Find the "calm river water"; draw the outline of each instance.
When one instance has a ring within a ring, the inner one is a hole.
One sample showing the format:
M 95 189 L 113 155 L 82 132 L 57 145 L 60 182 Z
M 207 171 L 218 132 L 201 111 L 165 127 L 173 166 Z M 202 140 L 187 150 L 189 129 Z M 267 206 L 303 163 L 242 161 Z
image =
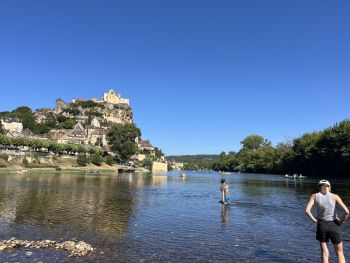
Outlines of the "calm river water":
M 223 176 L 217 173 L 188 172 L 187 178 L 180 178 L 178 172 L 172 172 L 165 175 L 100 175 L 54 174 L 0 175 L 0 239 L 16 238 L 34 240 L 50 239 L 61 241 L 74 239 L 83 240 L 93 245 L 97 249 L 84 258 L 67 258 L 67 252 L 44 249 L 18 249 L 0 253 L 0 262 L 191 262 L 319 262 L 319 247 L 314 234 L 316 226 L 305 217 L 304 209 L 309 195 L 316 190 L 317 179 L 286 179 L 282 176 L 270 175 L 235 174 Z M 238 201 L 238 205 L 225 207 L 220 204 L 220 180 L 225 176 L 230 186 L 232 199 Z M 332 180 L 334 192 L 340 194 L 346 204 L 350 206 L 350 180 L 339 180 Z M 346 256 L 350 261 L 350 222 L 342 226 Z M 27 251 L 33 252 L 32 256 L 25 256 Z M 333 249 L 330 258 L 335 259 Z

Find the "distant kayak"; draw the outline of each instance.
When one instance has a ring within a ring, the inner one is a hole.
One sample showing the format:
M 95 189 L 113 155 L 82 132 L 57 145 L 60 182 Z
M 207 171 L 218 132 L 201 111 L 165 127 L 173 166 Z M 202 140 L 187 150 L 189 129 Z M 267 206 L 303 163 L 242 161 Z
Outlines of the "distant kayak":
M 228 172 L 219 171 L 220 174 L 226 175 L 230 175 L 232 173 Z
M 291 175 L 287 174 L 286 173 L 285 178 L 300 179 L 302 179 L 307 178 L 307 177 L 300 174 L 300 175 L 295 174 Z

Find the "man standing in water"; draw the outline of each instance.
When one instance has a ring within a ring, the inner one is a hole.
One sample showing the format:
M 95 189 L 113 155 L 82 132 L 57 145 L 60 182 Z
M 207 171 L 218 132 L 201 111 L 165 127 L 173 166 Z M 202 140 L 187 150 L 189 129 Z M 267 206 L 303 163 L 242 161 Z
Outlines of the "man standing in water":
M 223 204 L 227 204 L 230 200 L 229 190 L 229 186 L 226 184 L 225 179 L 221 179 L 221 185 L 220 189 L 221 193 L 221 201 Z
M 330 192 L 331 184 L 326 180 L 321 180 L 318 185 L 319 189 L 319 192 L 311 196 L 305 211 L 308 217 L 315 223 L 317 223 L 317 227 L 316 238 L 320 243 L 320 247 L 322 256 L 322 263 L 328 263 L 329 253 L 327 245 L 330 239 L 333 244 L 335 251 L 337 255 L 339 263 L 345 263 L 345 258 L 343 253 L 343 249 L 340 230 L 340 225 L 345 222 L 349 215 L 349 211 L 345 204 L 344 204 L 339 196 Z M 339 219 L 336 214 L 335 208 L 337 203 L 340 206 L 344 212 L 342 217 Z M 317 210 L 317 217 L 314 217 L 311 211 L 311 209 L 315 203 Z

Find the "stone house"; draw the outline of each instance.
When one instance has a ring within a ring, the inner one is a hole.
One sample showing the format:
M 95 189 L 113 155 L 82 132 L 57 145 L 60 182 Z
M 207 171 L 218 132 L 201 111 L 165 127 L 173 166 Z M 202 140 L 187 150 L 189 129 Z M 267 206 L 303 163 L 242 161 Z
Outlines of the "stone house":
M 154 156 L 155 154 L 155 150 L 153 146 L 151 144 L 149 140 L 142 140 L 138 142 L 138 146 L 141 151 L 146 152 Z
M 86 125 L 85 127 L 86 141 L 85 139 L 86 144 L 96 145 L 99 146 L 103 146 L 107 145 L 106 134 L 107 134 L 107 130 L 90 125 Z
M 91 126 L 93 126 L 98 128 L 102 127 L 101 126 L 100 122 L 96 116 L 94 116 L 91 121 Z

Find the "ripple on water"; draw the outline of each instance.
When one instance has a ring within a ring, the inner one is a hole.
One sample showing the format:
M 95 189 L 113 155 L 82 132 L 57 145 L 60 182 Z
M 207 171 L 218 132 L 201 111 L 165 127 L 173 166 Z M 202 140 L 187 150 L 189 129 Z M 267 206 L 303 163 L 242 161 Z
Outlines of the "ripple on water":
M 231 189 L 231 198 L 238 203 L 233 206 L 223 206 L 218 202 L 220 198 L 219 188 L 220 174 L 196 173 L 189 172 L 185 180 L 174 173 L 164 176 L 109 175 L 103 176 L 67 174 L 61 176 L 45 174 L 19 175 L 0 175 L 0 237 L 5 240 L 12 236 L 22 239 L 51 239 L 61 241 L 75 238 L 90 243 L 97 250 L 83 259 L 69 259 L 69 262 L 239 262 L 319 262 L 319 249 L 314 234 L 315 226 L 305 218 L 304 209 L 308 196 L 314 189 L 314 180 L 296 181 L 286 180 L 281 176 L 267 175 L 235 174 L 225 177 Z M 0 253 L 0 262 L 39 262 L 67 262 L 66 253 L 47 250 L 35 250 L 31 256 L 26 255 L 27 250 L 21 249 L 11 252 Z M 347 191 L 350 184 L 349 180 L 340 182 L 337 191 L 349 206 L 350 196 Z M 347 223 L 343 228 L 345 238 L 350 238 L 350 227 Z M 345 254 L 349 256 L 349 243 L 345 243 Z

